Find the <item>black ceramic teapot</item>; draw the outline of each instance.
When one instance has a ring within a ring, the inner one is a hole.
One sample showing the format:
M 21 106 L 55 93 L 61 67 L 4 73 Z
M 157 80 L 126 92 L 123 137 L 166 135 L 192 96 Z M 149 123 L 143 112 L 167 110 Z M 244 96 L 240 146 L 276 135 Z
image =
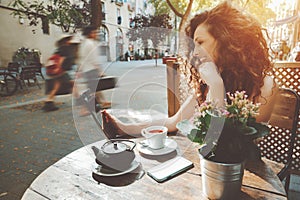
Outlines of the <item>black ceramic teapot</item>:
M 92 150 L 93 150 L 96 157 L 96 162 L 103 167 L 118 171 L 124 171 L 128 169 L 131 165 L 134 159 L 135 159 L 135 155 L 133 150 L 136 145 L 137 144 L 133 141 L 124 139 L 111 139 L 103 144 L 100 149 L 94 146 L 92 146 Z M 127 144 L 131 143 L 131 145 Z

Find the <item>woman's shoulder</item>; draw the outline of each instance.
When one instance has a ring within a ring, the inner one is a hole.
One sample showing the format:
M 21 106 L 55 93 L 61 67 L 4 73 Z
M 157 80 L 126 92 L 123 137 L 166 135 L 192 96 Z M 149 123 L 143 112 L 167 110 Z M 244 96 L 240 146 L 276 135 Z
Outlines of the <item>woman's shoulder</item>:
M 275 102 L 276 98 L 276 95 L 278 91 L 278 83 L 276 83 L 276 81 L 273 76 L 269 75 L 266 75 L 264 79 L 264 84 L 261 88 L 261 94 L 259 98 L 258 99 L 258 103 L 262 104 L 261 105 L 259 110 L 260 110 L 259 114 L 256 118 L 257 121 L 260 122 L 268 122 L 270 118 Z
M 264 84 L 268 85 L 272 85 L 272 87 L 275 83 L 276 85 L 276 81 L 272 75 L 266 75 L 264 78 Z
M 264 78 L 264 84 L 261 88 L 261 96 L 266 98 L 272 96 L 278 89 L 278 84 L 273 76 L 269 75 L 266 75 Z

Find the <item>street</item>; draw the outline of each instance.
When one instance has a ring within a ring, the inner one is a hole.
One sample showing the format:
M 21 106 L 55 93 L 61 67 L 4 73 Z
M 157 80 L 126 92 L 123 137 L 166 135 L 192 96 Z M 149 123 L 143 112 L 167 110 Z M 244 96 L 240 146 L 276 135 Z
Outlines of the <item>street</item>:
M 45 113 L 42 109 L 44 97 L 44 81 L 40 80 L 43 89 L 33 86 L 27 89 L 19 90 L 13 96 L 0 98 L 0 112 L 1 140 L 0 138 L 1 159 L 0 170 L 1 174 L 0 193 L 0 199 L 20 199 L 33 180 L 48 167 L 66 155 L 90 142 L 103 138 L 91 116 L 73 118 L 72 107 L 72 95 L 57 96 L 56 103 L 60 110 Z M 105 75 L 116 76 L 118 80 L 116 88 L 104 92 L 106 98 L 112 101 L 112 109 L 122 109 L 143 110 L 156 111 L 167 113 L 166 78 L 166 68 L 159 59 L 158 66 L 155 66 L 155 60 L 147 60 L 143 61 L 120 62 L 106 63 L 104 66 Z M 81 128 L 80 124 L 84 124 L 84 133 Z

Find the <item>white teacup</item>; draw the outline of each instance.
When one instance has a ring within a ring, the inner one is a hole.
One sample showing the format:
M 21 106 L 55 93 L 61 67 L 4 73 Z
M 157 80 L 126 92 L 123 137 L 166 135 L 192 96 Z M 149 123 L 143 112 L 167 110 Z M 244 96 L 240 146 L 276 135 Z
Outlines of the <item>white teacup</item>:
M 148 145 L 150 148 L 155 149 L 159 149 L 164 148 L 165 144 L 165 139 L 166 141 L 168 131 L 167 127 L 163 126 L 151 126 L 144 129 L 142 129 L 141 134 L 147 139 Z

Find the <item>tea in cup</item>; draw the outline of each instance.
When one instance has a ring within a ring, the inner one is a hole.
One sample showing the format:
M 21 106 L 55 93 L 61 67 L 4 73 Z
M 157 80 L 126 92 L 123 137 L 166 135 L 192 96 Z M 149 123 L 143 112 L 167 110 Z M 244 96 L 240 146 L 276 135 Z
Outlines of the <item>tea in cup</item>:
M 167 133 L 168 131 L 167 127 L 163 126 L 151 126 L 141 130 L 142 136 L 143 136 L 147 139 L 148 145 L 150 148 L 155 149 L 159 149 L 164 148 L 165 144 L 165 141 L 167 137 Z

